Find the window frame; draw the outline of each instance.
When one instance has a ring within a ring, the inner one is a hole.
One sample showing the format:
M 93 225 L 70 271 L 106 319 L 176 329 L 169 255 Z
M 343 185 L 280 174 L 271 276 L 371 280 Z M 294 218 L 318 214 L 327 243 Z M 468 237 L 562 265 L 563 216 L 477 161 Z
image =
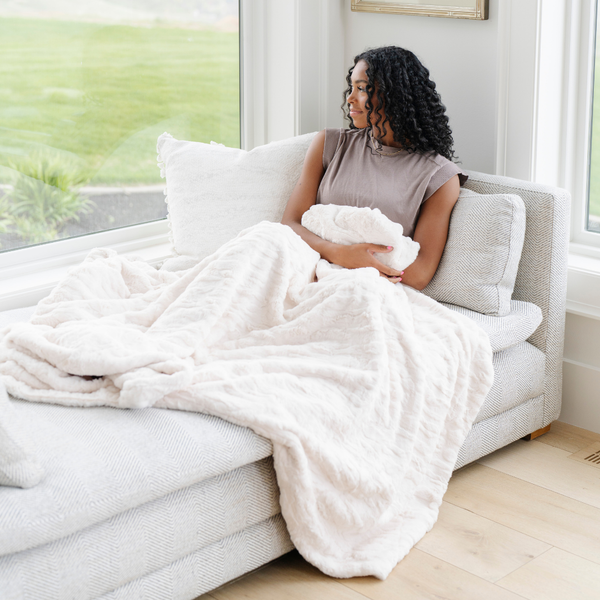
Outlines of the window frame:
M 100 247 L 110 248 L 120 253 L 134 253 L 156 266 L 173 255 L 168 219 L 163 219 L 115 229 L 91 233 L 84 235 L 16 249 L 0 253 L 0 280 L 2 284 L 0 291 L 0 310 L 6 310 L 34 304 L 48 294 L 69 268 L 81 262 L 92 249 Z M 247 53 L 243 41 L 254 39 L 251 28 L 256 26 L 256 19 L 245 18 L 250 12 L 250 2 L 261 6 L 264 0 L 240 0 L 240 141 L 243 148 L 253 144 L 255 135 L 250 135 L 246 123 L 255 121 L 251 112 L 254 107 L 251 98 L 255 90 L 247 83 L 262 75 L 260 65 L 252 64 L 256 51 Z
M 572 140 L 568 139 L 569 132 L 567 130 L 566 151 L 565 161 L 567 170 L 564 184 L 572 193 L 571 220 L 571 251 L 576 254 L 600 259 L 600 234 L 587 231 L 589 196 L 589 185 L 593 112 L 593 103 L 596 39 L 597 0 L 575 0 L 574 7 L 579 9 L 579 22 L 572 25 L 570 29 L 571 48 L 567 58 L 568 64 L 574 72 L 574 81 L 567 82 L 567 90 L 571 92 L 572 100 L 567 105 L 570 114 L 565 115 L 564 129 L 573 128 L 574 135 Z
M 589 318 L 600 319 L 600 234 L 587 231 L 587 216 L 589 197 L 589 183 L 593 110 L 593 99 L 597 0 L 565 0 L 565 51 L 562 80 L 563 94 L 563 109 L 561 115 L 561 174 L 558 184 L 570 191 L 572 197 L 566 307 L 567 312 Z

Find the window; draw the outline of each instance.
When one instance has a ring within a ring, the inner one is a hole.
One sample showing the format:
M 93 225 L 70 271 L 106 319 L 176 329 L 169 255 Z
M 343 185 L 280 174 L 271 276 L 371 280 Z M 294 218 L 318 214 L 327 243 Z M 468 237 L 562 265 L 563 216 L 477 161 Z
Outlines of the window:
M 600 62 L 599 58 L 600 46 L 598 43 L 598 29 L 600 26 L 600 20 L 597 19 L 598 9 L 596 5 L 596 34 L 594 42 L 594 51 L 593 96 L 592 114 L 591 145 L 589 165 L 589 190 L 587 212 L 587 230 L 591 232 L 600 233 Z
M 156 162 L 156 139 L 164 130 L 181 139 L 209 142 L 213 140 L 235 148 L 240 146 L 239 0 L 177 0 L 167 3 L 150 3 L 145 0 L 108 0 L 102 4 L 67 0 L 58 5 L 52 0 L 23 1 L 0 8 L 0 183 L 0 252 L 162 219 L 166 213 L 163 188 Z

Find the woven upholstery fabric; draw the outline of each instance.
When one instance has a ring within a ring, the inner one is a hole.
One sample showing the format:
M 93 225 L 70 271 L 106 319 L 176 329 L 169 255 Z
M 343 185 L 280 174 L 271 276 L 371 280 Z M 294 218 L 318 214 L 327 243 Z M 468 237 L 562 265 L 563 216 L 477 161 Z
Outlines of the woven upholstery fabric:
M 27 429 L 27 424 L 21 420 L 8 397 L 3 383 L 0 380 L 0 486 L 14 486 L 24 488 L 29 488 L 39 483 L 44 473 L 37 459 L 33 446 L 33 441 Z
M 517 273 L 525 232 L 525 208 L 520 196 L 505 193 L 486 195 L 478 195 L 468 190 L 463 190 L 452 212 L 446 245 L 438 268 L 431 282 L 422 291 L 437 301 L 464 307 L 485 314 L 504 316 L 509 313 L 511 297 Z
M 525 341 L 499 352 L 494 353 L 493 357 L 494 375 L 494 382 L 475 420 L 475 424 L 499 414 L 543 393 L 545 368 L 545 355 L 535 347 Z
M 174 249 L 177 254 L 203 258 L 211 254 L 241 231 L 264 220 L 279 222 L 301 172 L 306 152 L 316 133 L 312 133 L 257 147 L 250 151 L 226 147 L 222 145 L 177 140 L 168 134 L 160 135 L 157 146 L 161 176 L 165 177 L 169 221 Z
M 13 486 L 27 488 L 32 487 L 40 481 L 44 474 L 43 470 L 37 458 L 35 437 L 31 435 L 30 429 L 27 423 L 22 421 L 6 393 L 4 386 L 0 381 L 0 486 Z M 11 323 L 27 320 L 33 312 L 34 307 L 26 307 L 0 313 L 0 330 Z
M 38 457 L 46 475 L 41 483 L 25 491 L 0 486 L 0 555 L 25 550 L 59 539 L 137 506 L 160 498 L 175 491 L 264 458 L 272 454 L 272 443 L 249 430 L 207 415 L 160 409 L 123 410 L 104 407 L 82 408 L 40 404 L 15 400 L 13 404 L 23 421 L 27 422 L 39 448 Z
M 200 595 L 259 567 L 292 550 L 293 546 L 281 515 L 277 515 L 252 527 L 224 539 L 195 553 L 189 555 L 150 575 L 131 582 L 97 600 L 192 600 Z
M 516 301 L 511 301 L 509 313 L 503 317 L 482 314 L 465 308 L 445 303 L 444 306 L 469 318 L 479 325 L 488 335 L 493 352 L 497 352 L 511 347 L 528 339 L 542 322 L 542 310 L 531 303 Z
M 505 177 L 493 176 L 476 172 L 468 172 L 469 178 L 465 186 L 481 194 L 507 193 L 519 195 L 525 203 L 526 213 L 526 234 L 512 299 L 534 303 L 542 310 L 543 321 L 528 341 L 546 354 L 546 371 L 544 387 L 544 421 L 538 428 L 546 426 L 559 417 L 562 397 L 562 368 L 566 298 L 568 248 L 570 215 L 570 196 L 565 190 Z
M 280 510 L 272 456 L 183 489 L 125 512 L 56 541 L 28 550 L 0 557 L 0 590 L 12 589 L 15 598 L 63 598 L 70 597 L 85 600 L 95 598 L 168 566 L 186 556 L 278 514 Z
M 455 470 L 519 439 L 543 427 L 545 395 L 541 395 L 520 405 L 474 425 L 468 435 L 461 449 L 455 466 Z

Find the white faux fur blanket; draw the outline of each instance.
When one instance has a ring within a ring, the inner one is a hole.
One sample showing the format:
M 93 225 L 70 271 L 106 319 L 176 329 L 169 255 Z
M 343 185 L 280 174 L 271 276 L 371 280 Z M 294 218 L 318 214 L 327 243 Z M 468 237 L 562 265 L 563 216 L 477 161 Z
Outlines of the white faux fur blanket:
M 405 285 L 395 285 L 379 276 L 375 269 L 329 269 L 321 262 L 319 282 L 314 281 L 319 256 L 287 226 L 264 222 L 246 230 L 195 267 L 179 273 L 157 271 L 142 261 L 96 249 L 38 306 L 30 323 L 15 324 L 6 330 L 0 346 L 0 371 L 10 393 L 25 399 L 81 406 L 164 407 L 205 412 L 251 428 L 272 441 L 283 514 L 293 542 L 305 558 L 331 576 L 342 577 L 373 575 L 383 579 L 433 525 L 460 448 L 492 382 L 491 350 L 486 334 L 473 323 Z

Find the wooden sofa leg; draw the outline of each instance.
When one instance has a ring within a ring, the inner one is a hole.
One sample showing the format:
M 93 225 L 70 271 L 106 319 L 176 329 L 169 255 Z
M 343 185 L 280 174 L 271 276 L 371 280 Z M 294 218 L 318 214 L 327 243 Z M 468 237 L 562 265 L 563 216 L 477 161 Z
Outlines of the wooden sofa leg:
M 552 424 L 550 424 L 545 427 L 537 430 L 522 438 L 523 440 L 530 441 L 550 431 L 551 425 Z

